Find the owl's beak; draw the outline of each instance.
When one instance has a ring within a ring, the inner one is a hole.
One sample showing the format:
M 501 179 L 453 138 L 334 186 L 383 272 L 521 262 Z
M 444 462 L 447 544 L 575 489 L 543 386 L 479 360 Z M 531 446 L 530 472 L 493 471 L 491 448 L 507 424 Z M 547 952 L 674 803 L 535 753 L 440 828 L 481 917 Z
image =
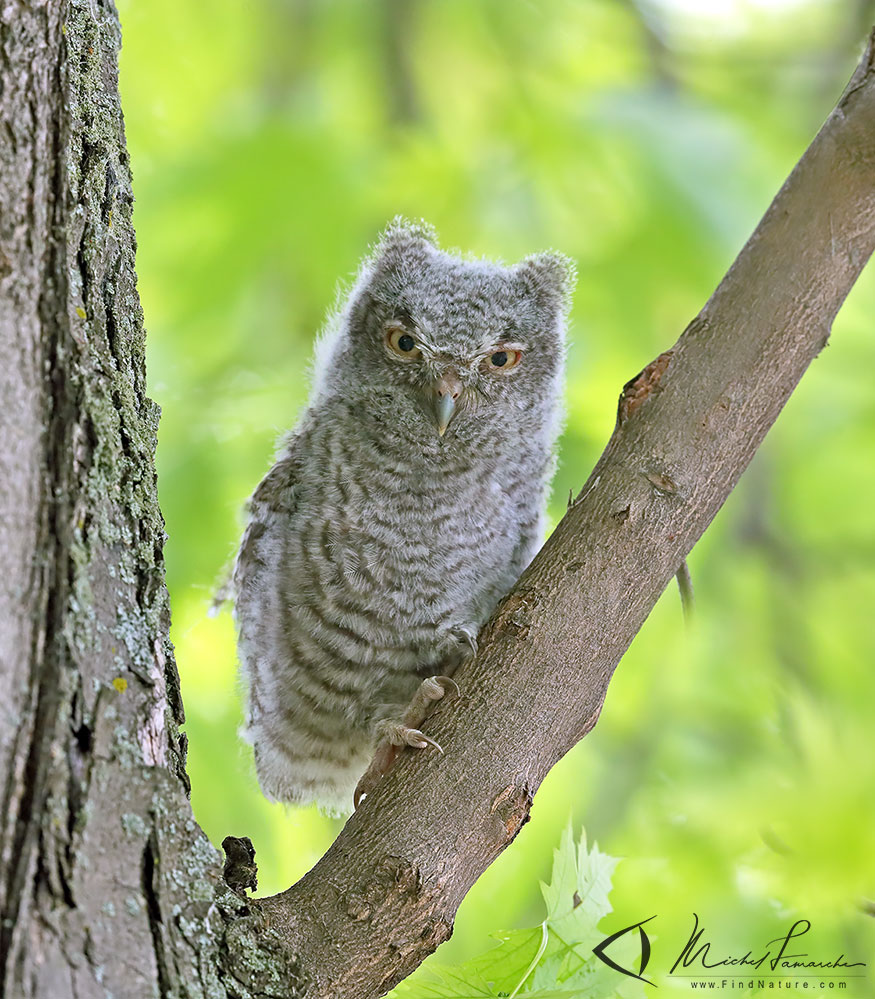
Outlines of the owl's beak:
M 456 409 L 456 403 L 463 390 L 463 386 L 456 373 L 450 370 L 429 386 L 428 393 L 430 399 L 432 414 L 440 437 L 444 435 Z

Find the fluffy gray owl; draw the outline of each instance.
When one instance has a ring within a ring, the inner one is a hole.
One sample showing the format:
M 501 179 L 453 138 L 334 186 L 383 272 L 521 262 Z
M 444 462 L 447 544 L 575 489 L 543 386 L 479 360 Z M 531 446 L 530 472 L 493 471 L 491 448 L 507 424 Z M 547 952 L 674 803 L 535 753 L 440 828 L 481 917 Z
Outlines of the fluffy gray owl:
M 511 267 L 439 251 L 431 229 L 395 219 L 361 267 L 356 282 L 316 348 L 315 377 L 308 407 L 249 503 L 249 520 L 236 561 L 234 583 L 240 659 L 249 694 L 245 736 L 253 745 L 259 782 L 267 797 L 297 804 L 314 800 L 327 810 L 348 811 L 357 782 L 372 759 L 371 778 L 385 769 L 399 746 L 437 746 L 418 729 L 432 702 L 456 685 L 448 678 L 475 645 L 474 636 L 532 558 L 542 541 L 543 510 L 554 464 L 554 444 L 560 427 L 565 315 L 574 272 L 570 260 L 545 252 Z

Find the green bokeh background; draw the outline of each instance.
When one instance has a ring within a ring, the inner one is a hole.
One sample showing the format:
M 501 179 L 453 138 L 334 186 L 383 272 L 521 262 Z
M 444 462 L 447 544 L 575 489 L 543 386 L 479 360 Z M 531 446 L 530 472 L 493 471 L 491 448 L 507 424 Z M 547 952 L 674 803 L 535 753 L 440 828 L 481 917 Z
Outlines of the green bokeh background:
M 620 386 L 671 343 L 701 307 L 838 96 L 858 58 L 874 5 L 853 0 L 370 0 L 123 0 L 122 94 L 135 177 L 139 283 L 148 327 L 150 392 L 163 408 L 158 459 L 175 640 L 186 706 L 194 813 L 217 845 L 227 833 L 250 835 L 258 852 L 260 887 L 269 894 L 301 876 L 325 850 L 340 825 L 315 811 L 267 804 L 257 789 L 249 751 L 237 738 L 241 704 L 230 615 L 206 616 L 211 594 L 235 548 L 244 501 L 268 466 L 277 435 L 292 424 L 306 397 L 311 342 L 337 292 L 386 221 L 397 213 L 430 220 L 447 246 L 511 260 L 547 246 L 569 253 L 579 263 L 567 381 L 568 418 L 550 510 L 555 524 L 570 490 L 578 491 L 611 432 Z M 540 920 L 539 886 L 568 815 L 609 853 L 621 857 L 609 930 L 658 913 L 658 938 L 683 944 L 695 910 L 728 950 L 769 939 L 801 915 L 812 920 L 811 950 L 875 961 L 875 920 L 860 908 L 875 896 L 875 438 L 875 267 L 870 265 L 836 320 L 832 343 L 814 363 L 742 481 L 690 558 L 699 603 L 695 626 L 685 633 L 676 591 L 665 593 L 616 673 L 598 728 L 548 776 L 522 835 L 480 880 L 459 911 L 454 937 L 431 961 L 453 962 L 486 948 L 490 931 Z M 874 995 L 871 979 L 860 980 L 845 995 Z

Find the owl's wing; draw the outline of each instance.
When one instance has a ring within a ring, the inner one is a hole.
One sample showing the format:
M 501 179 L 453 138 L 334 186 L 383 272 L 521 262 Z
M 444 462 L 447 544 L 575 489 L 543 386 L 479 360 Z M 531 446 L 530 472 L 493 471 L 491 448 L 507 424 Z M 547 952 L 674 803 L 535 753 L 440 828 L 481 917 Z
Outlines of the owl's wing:
M 254 575 L 264 568 L 263 547 L 259 543 L 267 532 L 276 526 L 278 520 L 286 520 L 294 514 L 297 502 L 298 462 L 293 441 L 256 488 L 247 506 L 249 518 L 234 565 L 232 584 L 235 603 L 246 591 Z
M 269 682 L 270 670 L 262 668 L 272 662 L 271 644 L 275 637 L 271 628 L 281 616 L 277 580 L 284 553 L 284 543 L 298 503 L 300 468 L 293 440 L 283 455 L 273 466 L 255 490 L 248 504 L 249 519 L 235 562 L 232 582 L 235 617 L 238 631 L 238 648 L 241 670 L 247 686 L 246 730 L 251 741 L 256 742 L 253 726 L 262 715 L 262 701 L 265 696 L 265 684 Z
M 529 521 L 524 523 L 520 531 L 518 540 L 511 557 L 510 572 L 515 583 L 531 562 L 535 555 L 543 544 L 545 531 L 544 518 L 538 510 Z

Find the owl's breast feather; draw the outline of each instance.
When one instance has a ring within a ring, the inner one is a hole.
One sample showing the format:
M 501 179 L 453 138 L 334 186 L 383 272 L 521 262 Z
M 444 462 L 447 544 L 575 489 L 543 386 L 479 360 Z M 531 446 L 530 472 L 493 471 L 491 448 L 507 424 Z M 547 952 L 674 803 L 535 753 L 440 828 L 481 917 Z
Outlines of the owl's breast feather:
M 313 448 L 323 459 L 306 478 L 293 528 L 299 534 L 301 547 L 309 556 L 302 568 L 302 584 L 312 584 L 316 575 L 326 602 L 355 611 L 360 608 L 407 642 L 409 631 L 468 623 L 480 624 L 491 610 L 497 595 L 513 582 L 512 565 L 523 525 L 539 515 L 543 492 L 520 462 L 506 461 L 502 465 L 460 448 L 440 455 L 412 452 L 391 432 L 381 440 L 366 432 L 333 432 L 323 422 Z

